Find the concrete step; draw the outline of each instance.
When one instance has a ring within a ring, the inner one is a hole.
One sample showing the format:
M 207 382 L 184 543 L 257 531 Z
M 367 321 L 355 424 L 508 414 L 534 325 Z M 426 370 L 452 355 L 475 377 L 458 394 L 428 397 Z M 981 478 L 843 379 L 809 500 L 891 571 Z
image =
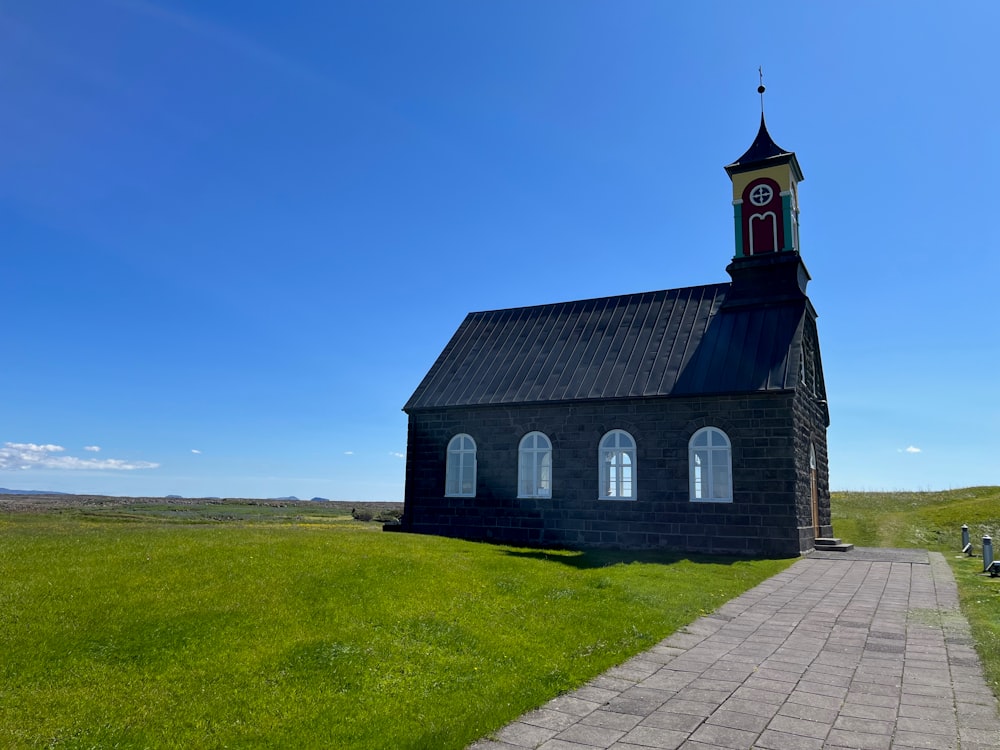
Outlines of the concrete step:
M 840 538 L 823 538 L 821 537 L 814 540 L 814 548 L 817 550 L 841 552 L 851 551 L 855 545 L 848 543 L 843 543 Z

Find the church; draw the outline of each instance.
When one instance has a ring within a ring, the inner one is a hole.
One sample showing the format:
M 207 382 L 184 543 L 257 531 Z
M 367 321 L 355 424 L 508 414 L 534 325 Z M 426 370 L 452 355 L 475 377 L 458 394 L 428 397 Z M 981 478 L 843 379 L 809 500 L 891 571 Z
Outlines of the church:
M 400 531 L 517 544 L 575 547 L 647 548 L 748 555 L 795 556 L 832 542 L 827 445 L 829 414 L 816 325 L 817 314 L 805 292 L 810 277 L 800 252 L 798 184 L 804 179 L 795 153 L 780 148 L 771 138 L 762 115 L 758 133 L 747 152 L 725 167 L 733 186 L 734 253 L 726 268 L 731 282 L 468 314 L 402 410 L 408 415 L 405 502 Z

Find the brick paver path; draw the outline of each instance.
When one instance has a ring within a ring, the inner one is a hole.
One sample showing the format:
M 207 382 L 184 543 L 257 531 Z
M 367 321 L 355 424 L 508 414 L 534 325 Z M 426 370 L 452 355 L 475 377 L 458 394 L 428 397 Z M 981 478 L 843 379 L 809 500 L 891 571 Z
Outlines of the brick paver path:
M 1000 747 L 1000 720 L 971 641 L 968 624 L 959 611 L 955 581 L 945 559 L 938 553 L 868 549 L 837 556 L 833 553 L 817 554 L 803 560 L 661 642 L 658 646 L 605 673 L 574 693 L 561 696 L 474 745 L 469 750 L 585 750 L 714 749 L 810 750 L 823 748 L 995 750 Z

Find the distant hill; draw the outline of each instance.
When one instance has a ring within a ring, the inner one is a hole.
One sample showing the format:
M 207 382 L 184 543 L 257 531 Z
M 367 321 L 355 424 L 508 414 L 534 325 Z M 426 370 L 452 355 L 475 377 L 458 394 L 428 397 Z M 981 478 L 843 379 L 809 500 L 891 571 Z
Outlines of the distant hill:
M 319 497 L 315 497 L 311 498 L 311 501 L 324 502 L 330 502 L 329 498 Z
M 0 494 L 15 495 L 71 495 L 71 493 L 41 490 L 21 490 L 4 488 L 0 488 Z
M 271 498 L 272 500 L 283 501 L 297 501 L 300 499 L 295 496 L 286 496 L 284 497 Z

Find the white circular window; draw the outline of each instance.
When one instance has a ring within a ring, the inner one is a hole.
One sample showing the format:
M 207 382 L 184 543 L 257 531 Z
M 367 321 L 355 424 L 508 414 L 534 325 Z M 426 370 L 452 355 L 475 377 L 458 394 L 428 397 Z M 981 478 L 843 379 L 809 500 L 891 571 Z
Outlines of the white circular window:
M 753 188 L 749 195 L 751 203 L 756 206 L 763 206 L 769 203 L 772 199 L 773 195 L 773 191 L 771 187 L 765 184 L 760 184 Z

